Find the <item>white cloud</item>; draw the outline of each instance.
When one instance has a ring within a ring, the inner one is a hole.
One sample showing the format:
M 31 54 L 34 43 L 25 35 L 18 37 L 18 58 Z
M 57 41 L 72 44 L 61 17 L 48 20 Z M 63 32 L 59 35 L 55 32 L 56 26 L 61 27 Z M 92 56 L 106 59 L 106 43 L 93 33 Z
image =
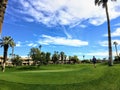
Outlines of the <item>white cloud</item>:
M 100 45 L 103 46 L 108 46 L 108 41 L 103 41 L 99 42 Z
M 80 27 L 85 28 L 88 26 L 81 24 Z
M 52 44 L 57 45 L 71 46 L 78 47 L 88 45 L 88 42 L 79 40 L 78 39 L 74 39 L 62 37 L 54 37 L 45 35 L 41 35 L 43 36 L 41 37 L 45 39 L 40 39 L 38 42 L 38 43 L 48 45 Z
M 113 26 L 120 26 L 120 23 L 118 23 Z
M 119 37 L 120 35 L 120 28 L 117 28 L 116 31 L 115 31 L 111 33 L 111 37 Z M 104 34 L 104 36 L 108 36 L 108 34 Z
M 78 22 L 74 23 L 74 24 L 69 26 L 69 28 L 73 28 L 77 26 L 82 28 L 86 28 L 87 26 L 83 24 L 80 24 L 80 22 Z
M 100 7 L 94 5 L 94 0 L 83 0 L 81 3 L 80 0 L 29 0 L 29 2 L 25 0 L 20 0 L 21 5 L 22 5 L 24 10 L 20 11 L 23 13 L 28 15 L 33 18 L 31 19 L 27 19 L 27 21 L 34 19 L 36 22 L 40 22 L 45 24 L 49 26 L 50 25 L 55 25 L 59 23 L 59 24 L 66 25 L 72 25 L 77 23 L 75 22 L 80 22 L 80 25 L 83 20 L 88 20 L 90 24 L 99 25 L 105 22 L 106 20 L 105 10 L 104 10 L 101 5 Z M 113 19 L 119 16 L 120 16 L 120 10 L 118 8 L 120 1 L 114 2 L 114 3 L 109 1 L 109 5 L 108 3 L 109 8 L 110 18 Z
M 16 47 L 20 47 L 21 46 L 21 42 L 19 40 L 16 44 Z
M 103 41 L 99 42 L 100 45 L 103 46 L 108 46 L 108 41 Z M 112 42 L 112 46 L 113 46 L 113 42 L 115 41 L 119 44 L 117 45 L 120 45 L 120 40 L 116 40 L 112 40 L 111 44 Z
M 101 50 L 103 51 L 97 50 L 92 50 L 94 51 L 84 53 L 82 52 L 76 52 L 72 54 L 75 55 L 79 56 L 80 60 L 83 59 L 83 55 L 85 55 L 85 59 L 92 59 L 93 56 L 97 57 L 95 58 L 100 58 L 101 59 L 106 58 L 107 59 L 109 55 L 108 50 Z M 114 48 L 112 53 L 113 59 L 115 55 L 116 57 L 116 52 Z
M 73 37 L 69 34 L 64 26 L 62 26 L 63 30 L 67 37 L 67 38 L 71 38 Z
M 30 43 L 28 44 L 27 45 L 27 46 L 34 47 L 38 46 L 36 45 L 38 44 Z
M 105 15 L 101 16 L 100 18 L 100 16 L 98 17 L 94 17 L 89 19 L 89 22 L 92 24 L 98 26 L 96 25 L 100 25 L 103 24 L 106 20 Z
M 86 55 L 91 56 L 97 56 L 108 57 L 108 52 L 95 52 L 93 53 L 86 53 Z
M 26 21 L 30 22 L 34 22 L 34 19 L 30 18 L 24 18 Z
M 112 38 L 113 37 L 120 36 L 120 28 L 117 28 L 115 32 L 111 33 Z
M 105 52 L 100 52 L 88 53 L 84 54 L 87 56 L 92 56 L 90 57 L 95 56 L 97 57 L 95 58 L 102 57 L 106 58 L 104 57 L 108 58 L 108 51 L 103 51 Z M 113 59 L 115 55 L 116 57 L 116 52 L 114 50 L 113 53 L 112 52 L 113 55 Z

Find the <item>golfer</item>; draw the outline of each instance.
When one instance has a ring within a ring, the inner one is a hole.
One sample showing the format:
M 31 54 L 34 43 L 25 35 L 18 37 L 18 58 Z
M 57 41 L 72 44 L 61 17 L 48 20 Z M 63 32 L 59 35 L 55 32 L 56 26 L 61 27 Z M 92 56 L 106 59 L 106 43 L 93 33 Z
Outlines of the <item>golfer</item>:
M 96 59 L 94 55 L 92 59 L 94 67 L 95 69 L 96 67 Z

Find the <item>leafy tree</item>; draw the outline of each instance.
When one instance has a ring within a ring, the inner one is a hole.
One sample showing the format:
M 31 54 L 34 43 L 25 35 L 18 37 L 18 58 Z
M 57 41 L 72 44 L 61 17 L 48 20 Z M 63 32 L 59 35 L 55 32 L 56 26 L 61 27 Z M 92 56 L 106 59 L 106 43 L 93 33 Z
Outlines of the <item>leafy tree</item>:
M 52 53 L 48 52 L 46 54 L 46 64 L 48 64 L 48 62 L 52 59 L 50 58 L 51 54 Z
M 80 62 L 82 63 L 88 63 L 93 62 L 87 59 L 85 59 Z
M 44 64 L 46 64 L 46 53 L 45 52 L 41 52 L 39 61 L 39 65 Z
M 75 65 L 75 63 L 79 63 L 79 58 L 75 55 L 73 56 L 69 56 L 69 60 L 73 62 Z
M 67 58 L 67 55 L 64 55 L 64 57 L 65 65 L 67 62 L 66 63 Z
M 4 48 L 3 58 L 2 69 L 3 73 L 5 70 L 5 65 L 7 58 L 8 48 L 10 47 L 14 48 L 15 44 L 14 40 L 12 40 L 14 39 L 9 36 L 6 36 L 1 39 L 0 40 L 0 46 Z
M 40 48 L 34 48 L 34 47 L 30 49 L 30 53 L 29 54 L 32 59 L 33 60 L 35 65 L 37 65 L 41 58 L 41 53 L 39 49 Z
M 48 64 L 49 60 L 50 62 L 50 57 L 51 53 L 47 52 L 48 53 L 42 52 L 40 50 L 41 46 L 38 47 L 40 48 L 31 48 L 30 51 L 29 55 L 32 59 L 33 60 L 35 65 L 39 65 L 40 66 L 42 64 Z
M 50 56 L 51 54 L 49 52 L 45 53 L 46 52 L 41 52 L 39 61 L 39 65 L 44 64 L 44 65 L 48 64 L 48 63 L 50 60 Z
M 109 66 L 112 66 L 113 65 L 112 54 L 112 49 L 111 40 L 111 36 L 110 23 L 109 15 L 108 8 L 108 4 L 107 6 L 108 0 L 95 0 L 95 5 L 99 5 L 98 6 L 102 5 L 103 8 L 105 8 L 106 15 L 107 19 L 108 33 L 108 44 L 109 48 L 108 46 L 109 52 L 109 64 L 108 62 Z M 117 1 L 115 0 L 110 0 L 113 1 Z
M 68 61 L 69 65 L 71 62 L 72 56 L 69 56 L 69 63 Z
M 57 51 L 55 51 L 52 57 L 52 60 L 54 64 L 58 63 L 59 59 L 59 55 Z
M 20 66 L 22 65 L 22 61 L 20 56 L 18 55 L 14 55 L 14 58 L 11 59 L 13 65 Z
M 60 52 L 60 57 L 62 62 L 62 64 L 65 59 L 65 53 L 64 52 Z

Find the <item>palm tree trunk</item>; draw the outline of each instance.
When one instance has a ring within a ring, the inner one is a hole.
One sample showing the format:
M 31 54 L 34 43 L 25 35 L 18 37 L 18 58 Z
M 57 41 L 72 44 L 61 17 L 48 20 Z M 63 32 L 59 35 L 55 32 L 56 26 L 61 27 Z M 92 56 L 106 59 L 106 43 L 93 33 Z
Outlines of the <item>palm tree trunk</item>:
M 5 63 L 3 63 L 2 66 L 2 72 L 5 72 Z
M 108 46 L 109 52 L 109 56 L 108 60 L 109 58 L 108 65 L 111 66 L 113 65 L 112 54 L 112 49 L 111 38 L 111 34 L 110 25 L 110 21 L 109 16 L 107 2 L 105 7 L 107 19 L 108 31 Z
M 0 35 L 2 31 L 2 22 L 0 20 Z
M 14 57 L 14 47 L 12 47 L 12 60 Z
M 5 66 L 7 58 L 8 45 L 6 46 L 5 44 L 4 48 L 4 52 L 3 56 L 4 58 L 3 59 L 2 68 L 2 72 L 6 71 L 5 70 Z
M 115 44 L 116 54 L 118 56 L 117 44 L 116 46 Z

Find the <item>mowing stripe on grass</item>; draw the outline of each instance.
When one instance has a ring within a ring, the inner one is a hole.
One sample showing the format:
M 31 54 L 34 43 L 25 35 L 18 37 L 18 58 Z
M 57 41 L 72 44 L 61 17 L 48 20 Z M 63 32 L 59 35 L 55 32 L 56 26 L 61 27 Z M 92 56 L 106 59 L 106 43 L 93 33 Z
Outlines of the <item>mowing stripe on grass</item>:
M 39 73 L 42 72 L 40 73 L 45 72 L 62 72 L 73 71 L 73 70 L 76 71 L 73 69 L 64 69 L 62 70 L 40 70 L 30 71 L 26 71 L 14 72 L 15 73 Z

